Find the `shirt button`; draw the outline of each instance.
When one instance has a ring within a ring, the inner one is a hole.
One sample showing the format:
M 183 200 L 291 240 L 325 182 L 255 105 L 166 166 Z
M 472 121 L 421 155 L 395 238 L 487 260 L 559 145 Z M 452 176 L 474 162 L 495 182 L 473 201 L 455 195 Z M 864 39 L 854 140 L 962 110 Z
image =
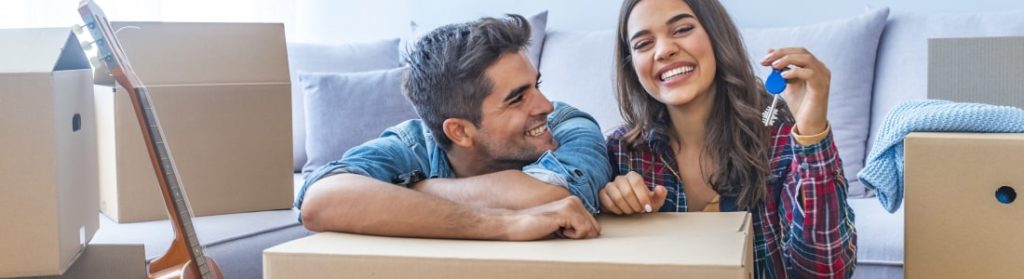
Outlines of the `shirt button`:
M 801 169 L 806 170 L 810 169 L 809 168 L 809 164 L 805 162 L 804 162 L 800 164 Z

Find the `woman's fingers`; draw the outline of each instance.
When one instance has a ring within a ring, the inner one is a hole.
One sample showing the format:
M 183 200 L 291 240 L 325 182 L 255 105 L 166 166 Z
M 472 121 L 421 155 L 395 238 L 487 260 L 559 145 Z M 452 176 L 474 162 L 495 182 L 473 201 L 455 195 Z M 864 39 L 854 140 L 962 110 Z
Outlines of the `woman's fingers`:
M 612 199 L 608 195 L 608 188 L 615 187 L 609 183 L 605 188 L 600 191 L 599 195 L 599 199 L 601 203 L 603 210 L 617 215 L 621 215 L 623 214 L 622 210 L 617 207 Z
M 618 184 L 618 180 L 613 180 L 606 188 L 609 197 L 617 208 L 621 210 L 622 214 L 632 214 L 635 212 L 630 206 L 626 200 L 625 195 L 621 192 L 621 188 Z
M 641 206 L 640 212 L 652 212 L 654 207 L 650 198 L 650 191 L 643 180 L 643 179 L 638 173 L 630 171 L 626 176 L 626 179 L 636 198 L 636 202 Z

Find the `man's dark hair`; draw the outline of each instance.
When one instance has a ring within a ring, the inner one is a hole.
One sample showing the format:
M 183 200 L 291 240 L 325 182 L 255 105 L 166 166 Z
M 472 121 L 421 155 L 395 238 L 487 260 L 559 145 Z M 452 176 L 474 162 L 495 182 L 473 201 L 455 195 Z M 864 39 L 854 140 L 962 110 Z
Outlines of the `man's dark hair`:
M 409 57 L 409 73 L 403 84 L 405 94 L 414 106 L 418 114 L 431 131 L 436 141 L 447 149 L 453 143 L 445 134 L 442 127 L 444 120 L 451 118 L 467 119 L 479 127 L 481 122 L 482 102 L 488 95 L 494 83 L 484 75 L 485 70 L 497 61 L 501 54 L 517 52 L 524 49 L 529 44 L 531 29 L 527 20 L 519 15 L 509 14 L 506 18 L 500 19 L 490 17 L 466 23 L 448 25 L 435 29 L 423 37 L 414 45 Z

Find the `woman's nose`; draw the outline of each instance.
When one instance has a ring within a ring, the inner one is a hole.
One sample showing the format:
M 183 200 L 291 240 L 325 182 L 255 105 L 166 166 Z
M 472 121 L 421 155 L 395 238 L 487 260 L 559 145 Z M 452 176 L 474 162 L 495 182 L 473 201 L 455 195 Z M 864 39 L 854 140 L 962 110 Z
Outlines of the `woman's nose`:
M 657 43 L 656 58 L 657 61 L 663 61 L 667 60 L 679 52 L 679 46 L 672 40 L 662 40 Z

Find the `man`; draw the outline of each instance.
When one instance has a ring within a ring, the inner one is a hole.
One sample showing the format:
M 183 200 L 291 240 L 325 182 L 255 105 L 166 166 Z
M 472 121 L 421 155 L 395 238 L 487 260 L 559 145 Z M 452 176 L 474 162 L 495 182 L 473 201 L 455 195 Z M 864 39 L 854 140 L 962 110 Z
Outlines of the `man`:
M 404 82 L 404 91 L 421 118 L 407 121 L 389 129 L 378 138 L 351 149 L 339 160 L 327 165 L 310 175 L 296 202 L 302 213 L 302 221 L 311 231 L 333 231 L 391 236 L 470 239 L 531 240 L 557 236 L 577 239 L 596 237 L 601 229 L 593 216 L 598 210 L 597 192 L 612 178 L 600 128 L 590 116 L 565 104 L 549 102 L 539 91 L 540 76 L 525 54 L 530 35 L 529 23 L 522 16 L 510 15 L 504 19 L 486 18 L 472 22 L 441 27 L 424 36 L 415 46 L 410 56 L 410 71 Z

